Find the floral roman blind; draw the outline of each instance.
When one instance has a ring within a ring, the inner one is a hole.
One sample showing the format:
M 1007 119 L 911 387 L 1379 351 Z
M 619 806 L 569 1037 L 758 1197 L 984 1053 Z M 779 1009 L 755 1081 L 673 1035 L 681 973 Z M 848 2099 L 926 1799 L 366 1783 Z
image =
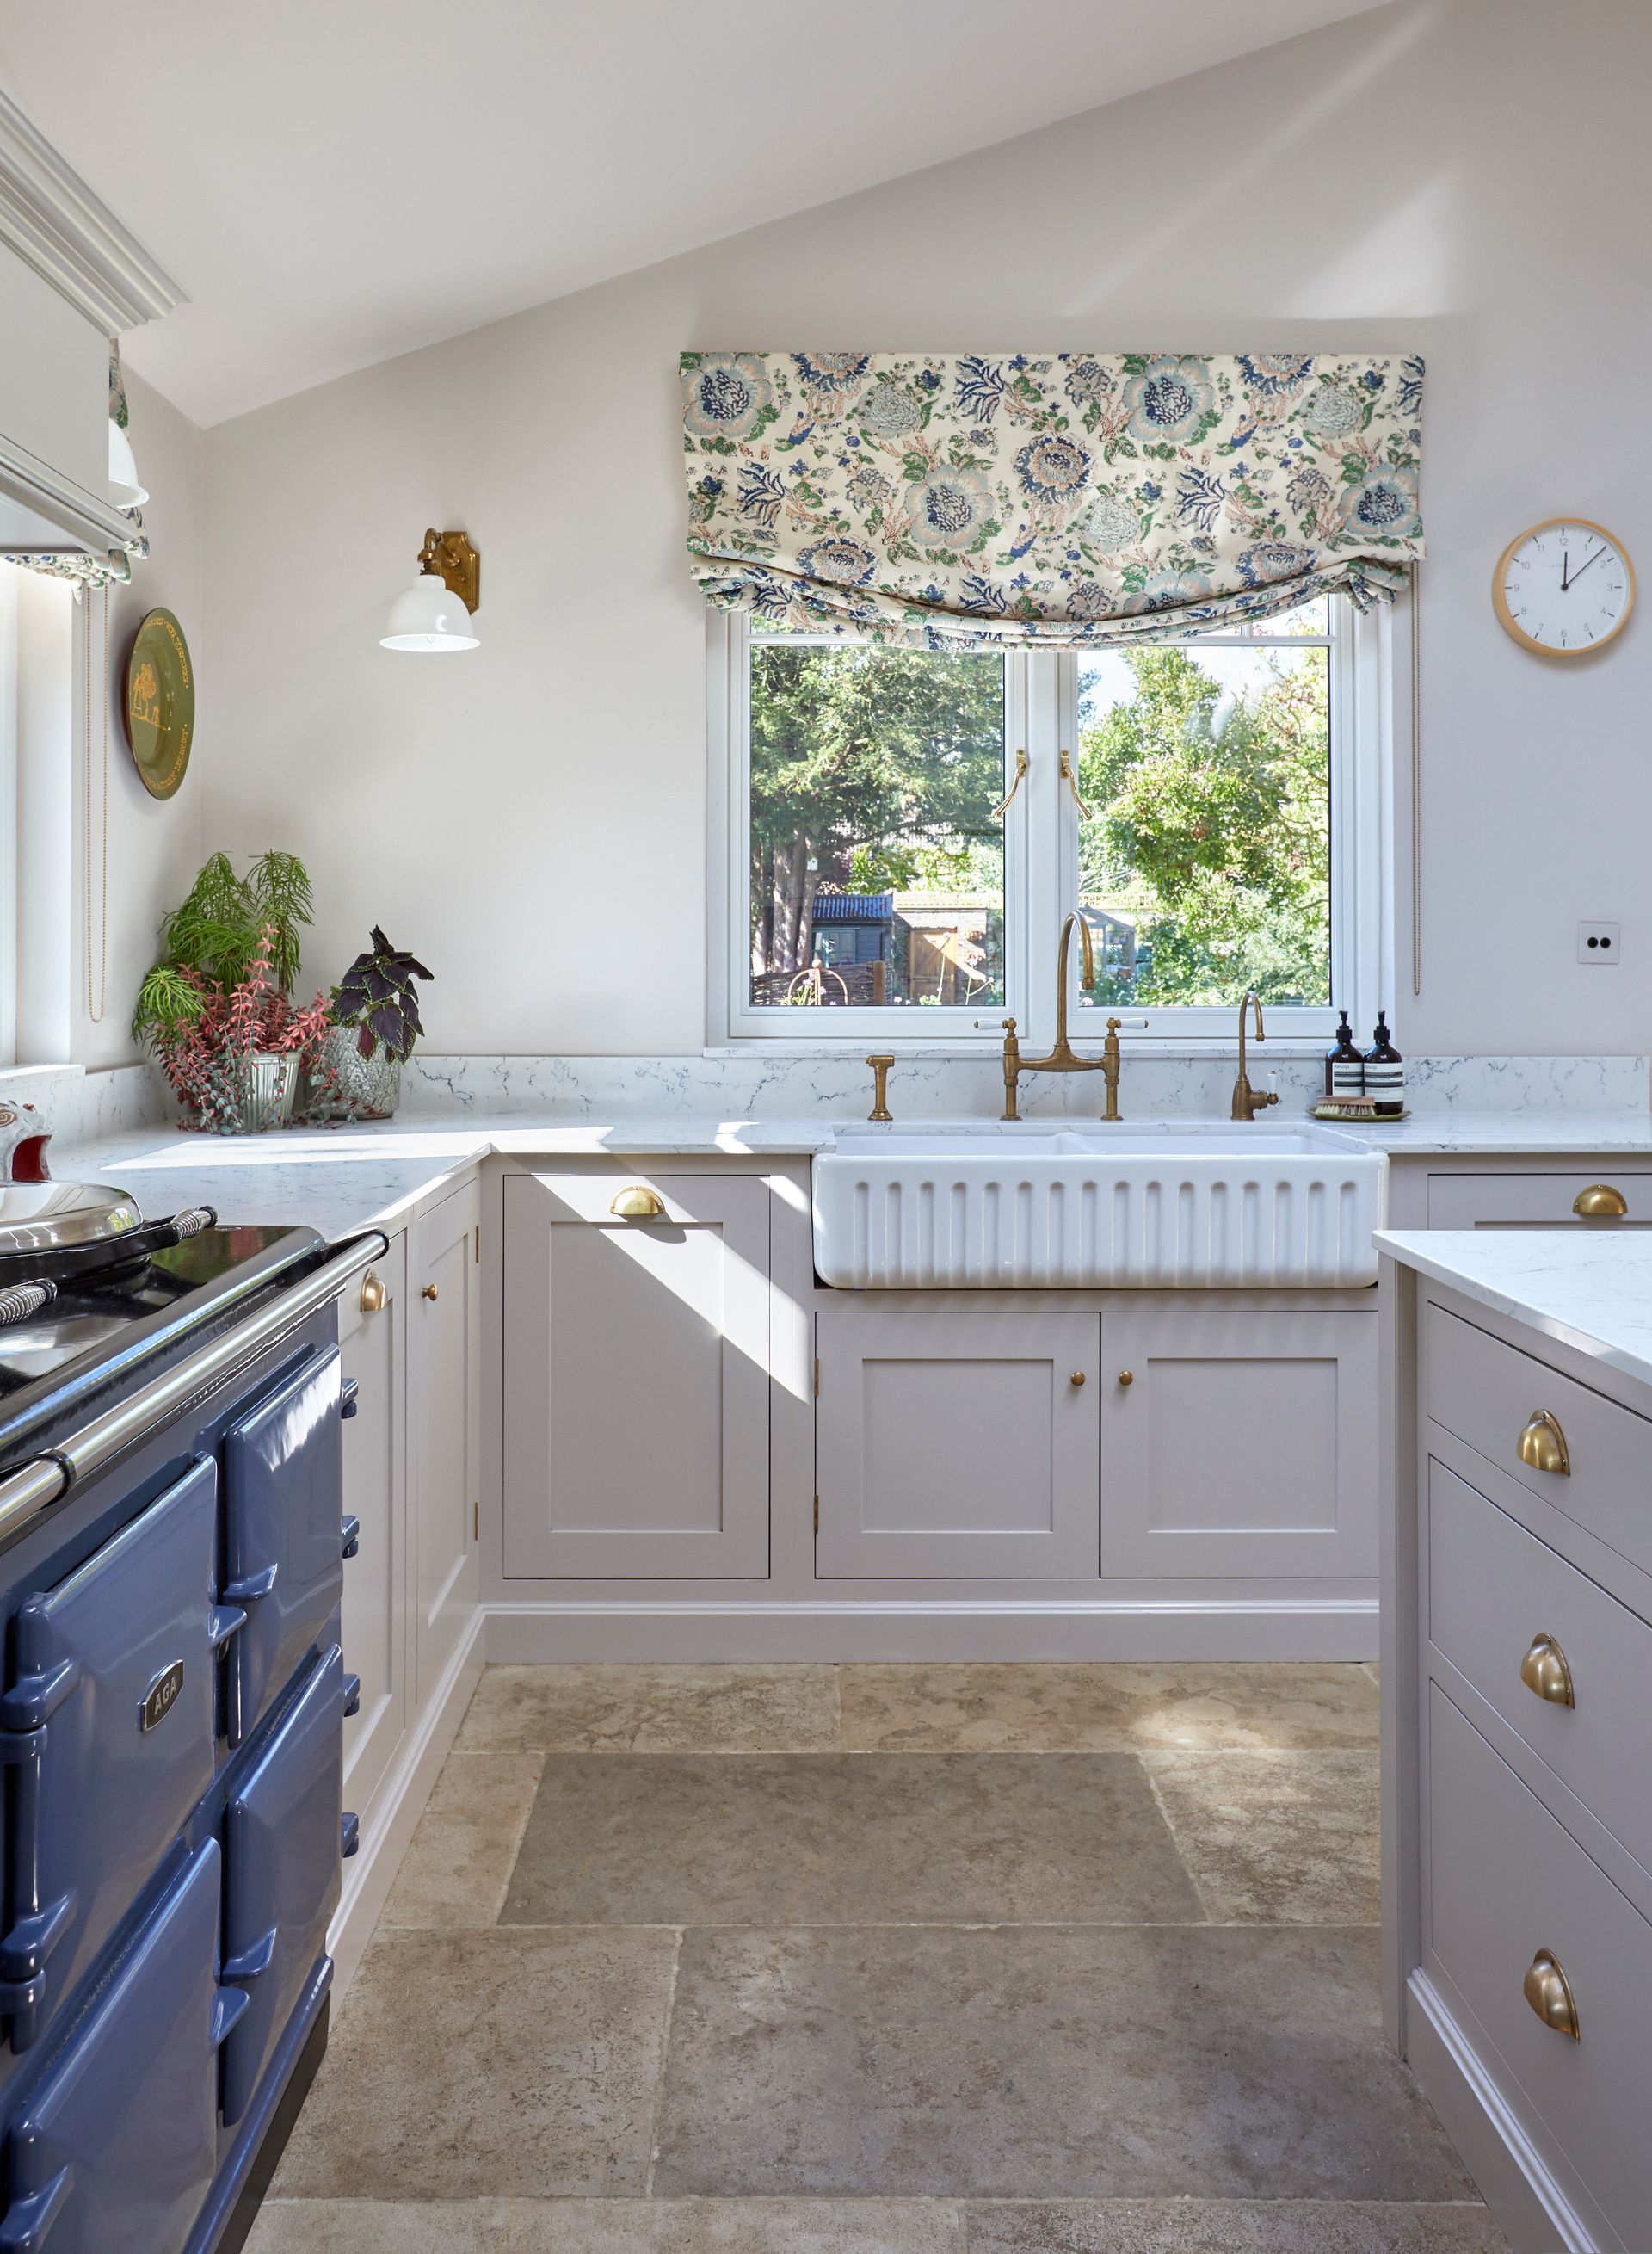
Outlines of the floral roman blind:
M 1423 361 L 1416 357 L 1274 354 L 1213 356 L 1082 353 L 1015 354 L 686 352 L 681 360 L 691 570 L 708 599 L 766 625 L 955 649 L 1023 644 L 1078 646 L 1151 639 L 1270 615 L 1333 589 L 1362 606 L 1391 598 L 1424 549 L 1418 499 Z

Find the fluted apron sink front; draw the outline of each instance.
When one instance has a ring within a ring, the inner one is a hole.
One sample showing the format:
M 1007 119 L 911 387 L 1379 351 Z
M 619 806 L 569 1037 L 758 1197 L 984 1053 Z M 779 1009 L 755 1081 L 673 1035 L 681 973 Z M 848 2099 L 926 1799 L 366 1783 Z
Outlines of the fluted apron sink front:
M 813 1212 L 816 1265 L 826 1284 L 848 1288 L 1308 1288 L 1368 1285 L 1377 1276 L 1372 1230 L 1381 1224 L 1385 1159 L 1331 1130 L 1215 1123 L 912 1129 L 845 1128 L 813 1165 Z

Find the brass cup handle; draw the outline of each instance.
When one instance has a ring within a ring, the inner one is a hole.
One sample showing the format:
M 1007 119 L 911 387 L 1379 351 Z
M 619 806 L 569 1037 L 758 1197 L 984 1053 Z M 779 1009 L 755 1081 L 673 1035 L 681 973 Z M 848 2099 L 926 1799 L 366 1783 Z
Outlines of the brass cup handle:
M 656 1219 L 663 1216 L 666 1211 L 665 1202 L 655 1191 L 645 1185 L 631 1185 L 620 1191 L 611 1202 L 610 1211 L 614 1216 L 627 1220 Z
M 1551 1635 L 1541 1632 L 1535 1636 L 1520 1665 L 1520 1678 L 1528 1689 L 1544 1701 L 1575 1709 L 1576 1700 L 1572 1676 L 1561 1647 Z
M 428 1284 L 422 1287 L 422 1297 L 430 1301 L 434 1302 L 438 1298 L 438 1287 L 434 1284 Z
M 1535 1410 L 1518 1437 L 1517 1450 L 1519 1460 L 1531 1468 L 1557 1476 L 1570 1476 L 1571 1469 L 1569 1453 L 1564 1432 L 1556 1417 L 1545 1410 Z
M 1522 1986 L 1526 2001 L 1546 2026 L 1580 2041 L 1580 2028 L 1575 1999 L 1569 1982 L 1558 1959 L 1547 1950 L 1538 1950 L 1524 1976 Z
M 1575 1215 L 1587 1219 L 1608 1218 L 1618 1219 L 1627 1217 L 1628 1211 L 1627 1200 L 1620 1190 L 1607 1184 L 1594 1184 L 1581 1190 L 1573 1202 L 1572 1210 Z
M 369 1269 L 365 1275 L 360 1288 L 359 1305 L 361 1313 L 370 1315 L 382 1311 L 388 1300 L 388 1287 L 375 1271 Z

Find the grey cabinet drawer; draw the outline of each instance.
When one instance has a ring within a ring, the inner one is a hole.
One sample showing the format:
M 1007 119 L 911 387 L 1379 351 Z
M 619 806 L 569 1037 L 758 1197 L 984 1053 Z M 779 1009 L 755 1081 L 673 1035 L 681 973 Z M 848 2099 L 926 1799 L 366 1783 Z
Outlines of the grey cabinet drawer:
M 1652 1423 L 1432 1303 L 1428 1306 L 1424 1347 L 1426 1413 L 1518 1484 L 1643 1569 L 1652 1570 Z M 1569 1471 L 1546 1470 L 1522 1460 L 1518 1448 L 1522 1431 L 1540 1411 L 1555 1420 L 1565 1445 Z
M 1433 1643 L 1646 1869 L 1652 1872 L 1652 1740 L 1643 1726 L 1647 1684 L 1652 1680 L 1652 1628 L 1436 1460 L 1429 1465 L 1430 1632 Z M 1563 1656 L 1575 1695 L 1575 1705 L 1552 1703 L 1529 1689 L 1520 1673 L 1522 1659 L 1539 1634 L 1550 1637 Z
M 1652 2148 L 1645 2134 L 1646 2029 L 1652 2025 L 1652 1929 L 1435 1684 L 1429 1688 L 1429 1801 L 1432 1839 L 1428 1949 L 1495 2049 L 1480 2056 L 1507 2100 L 1542 2146 L 1546 2128 L 1628 2248 L 1652 2247 Z M 1526 2000 L 1522 1983 L 1540 1950 L 1559 1961 L 1576 2001 L 1579 2040 L 1544 2023 Z
M 1427 1226 L 1436 1228 L 1535 1226 L 1600 1228 L 1652 1226 L 1652 1173 L 1606 1161 L 1578 1172 L 1430 1175 L 1427 1188 Z M 1585 1192 L 1600 1186 L 1617 1190 L 1628 1208 L 1627 1215 L 1614 1219 L 1581 1216 L 1575 1210 L 1577 1201 Z

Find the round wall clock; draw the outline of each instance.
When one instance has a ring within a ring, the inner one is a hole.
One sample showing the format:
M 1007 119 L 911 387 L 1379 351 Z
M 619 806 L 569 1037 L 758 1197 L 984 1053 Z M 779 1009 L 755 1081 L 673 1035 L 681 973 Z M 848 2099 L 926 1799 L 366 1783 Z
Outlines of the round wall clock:
M 1500 622 L 1517 643 L 1544 654 L 1573 657 L 1603 647 L 1621 630 L 1634 606 L 1635 589 L 1634 570 L 1622 543 L 1599 525 L 1578 517 L 1562 517 L 1542 522 L 1516 537 L 1500 557 L 1494 576 L 1494 602 Z
M 180 626 L 170 610 L 155 609 L 141 620 L 126 668 L 123 712 L 126 736 L 140 778 L 152 795 L 164 799 L 172 795 L 181 784 L 190 756 L 195 715 L 195 688 L 192 661 Z

